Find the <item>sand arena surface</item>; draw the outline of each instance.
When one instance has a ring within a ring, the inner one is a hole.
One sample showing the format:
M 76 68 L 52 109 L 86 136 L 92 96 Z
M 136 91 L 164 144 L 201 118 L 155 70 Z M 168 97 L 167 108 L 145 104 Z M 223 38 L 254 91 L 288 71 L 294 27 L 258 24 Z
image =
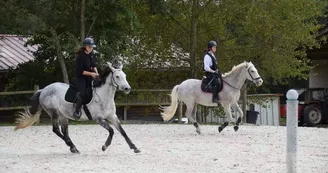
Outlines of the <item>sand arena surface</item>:
M 107 173 L 181 173 L 185 172 L 200 173 L 216 172 L 233 173 L 286 173 L 285 161 L 286 155 L 286 127 L 256 126 L 241 126 L 237 133 L 233 131 L 233 126 L 228 126 L 220 135 L 217 130 L 217 126 L 206 125 L 201 127 L 203 135 L 198 135 L 192 125 L 160 125 L 150 124 L 146 125 L 122 125 L 132 141 L 142 151 L 136 155 L 128 146 L 124 139 L 116 129 L 112 144 L 104 153 L 101 149 L 109 133 L 99 125 L 72 125 L 68 127 L 71 139 L 81 153 L 77 154 L 70 153 L 69 148 L 63 141 L 52 132 L 52 126 L 35 126 L 14 132 L 12 127 L 0 127 L 0 173 L 52 173 L 56 172 L 65 173 L 80 173 L 84 172 Z M 320 128 L 310 128 L 300 127 L 298 131 L 299 147 L 299 172 L 306 173 L 328 173 L 328 129 Z

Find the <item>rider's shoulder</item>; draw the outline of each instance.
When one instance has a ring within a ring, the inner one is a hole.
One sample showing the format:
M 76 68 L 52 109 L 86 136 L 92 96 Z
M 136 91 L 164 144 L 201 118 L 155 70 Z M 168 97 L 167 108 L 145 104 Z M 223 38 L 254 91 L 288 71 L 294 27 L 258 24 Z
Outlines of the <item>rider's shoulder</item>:
M 212 58 L 206 53 L 204 56 L 204 58 Z

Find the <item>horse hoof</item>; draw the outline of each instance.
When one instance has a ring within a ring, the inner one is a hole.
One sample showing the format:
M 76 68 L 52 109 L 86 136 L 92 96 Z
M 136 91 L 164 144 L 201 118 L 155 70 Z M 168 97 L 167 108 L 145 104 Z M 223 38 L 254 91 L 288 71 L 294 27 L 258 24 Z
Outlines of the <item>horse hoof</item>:
M 223 127 L 219 126 L 218 130 L 219 132 L 220 133 L 223 129 Z
M 105 151 L 107 148 L 107 146 L 103 145 L 102 147 L 102 151 Z
M 241 118 L 240 116 L 237 120 L 237 124 L 240 124 L 241 122 Z
M 234 126 L 234 130 L 237 131 L 238 131 L 239 127 L 238 126 Z
M 135 154 L 136 153 L 140 153 L 141 151 L 138 149 L 134 149 Z
M 200 130 L 196 130 L 196 131 L 200 136 L 201 132 Z
M 80 154 L 80 152 L 75 148 L 71 148 L 70 150 L 71 152 L 76 154 Z

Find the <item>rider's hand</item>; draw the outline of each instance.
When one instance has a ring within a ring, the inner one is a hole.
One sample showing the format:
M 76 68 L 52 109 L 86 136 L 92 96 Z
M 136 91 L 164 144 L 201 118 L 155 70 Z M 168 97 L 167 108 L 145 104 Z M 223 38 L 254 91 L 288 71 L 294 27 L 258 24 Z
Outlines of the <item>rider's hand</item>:
M 91 73 L 91 75 L 94 79 L 98 77 L 99 75 L 96 73 Z

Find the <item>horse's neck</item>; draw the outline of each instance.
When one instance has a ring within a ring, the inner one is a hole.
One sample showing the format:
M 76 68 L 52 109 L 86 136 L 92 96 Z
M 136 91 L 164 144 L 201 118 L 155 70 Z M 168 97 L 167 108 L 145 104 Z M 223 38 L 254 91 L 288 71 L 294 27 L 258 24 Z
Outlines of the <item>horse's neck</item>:
M 241 68 L 236 71 L 224 77 L 223 79 L 231 85 L 236 88 L 241 89 L 246 80 L 245 72 L 244 74 L 243 72 L 244 68 Z
M 98 97 L 99 97 L 101 102 L 104 103 L 106 103 L 111 100 L 114 100 L 115 93 L 116 91 L 116 87 L 112 86 L 114 85 L 108 84 L 107 82 L 98 88 L 94 88 L 95 93 L 99 96 L 95 96 Z M 93 97 L 95 97 L 94 95 Z

